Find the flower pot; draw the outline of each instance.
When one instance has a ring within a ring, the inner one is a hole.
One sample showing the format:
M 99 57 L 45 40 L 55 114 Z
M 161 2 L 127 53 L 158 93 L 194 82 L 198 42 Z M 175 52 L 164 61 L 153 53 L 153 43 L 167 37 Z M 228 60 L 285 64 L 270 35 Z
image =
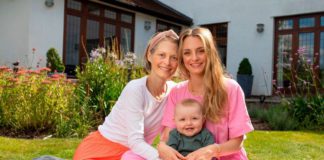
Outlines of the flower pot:
M 253 75 L 247 75 L 241 74 L 237 74 L 237 81 L 243 90 L 243 91 L 245 95 L 245 97 L 249 97 L 251 96 L 251 92 L 253 83 Z

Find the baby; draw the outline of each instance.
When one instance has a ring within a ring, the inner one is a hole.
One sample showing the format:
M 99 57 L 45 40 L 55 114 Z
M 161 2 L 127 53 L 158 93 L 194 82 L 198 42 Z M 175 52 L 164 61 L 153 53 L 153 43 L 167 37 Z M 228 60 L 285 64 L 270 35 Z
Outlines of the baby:
M 171 131 L 169 135 L 169 139 L 167 144 L 176 150 L 181 154 L 185 156 L 194 151 L 200 148 L 214 143 L 214 139 L 212 134 L 205 128 L 203 128 L 205 119 L 202 112 L 202 108 L 201 104 L 197 101 L 193 99 L 185 99 L 176 105 L 174 115 L 174 120 L 176 128 Z

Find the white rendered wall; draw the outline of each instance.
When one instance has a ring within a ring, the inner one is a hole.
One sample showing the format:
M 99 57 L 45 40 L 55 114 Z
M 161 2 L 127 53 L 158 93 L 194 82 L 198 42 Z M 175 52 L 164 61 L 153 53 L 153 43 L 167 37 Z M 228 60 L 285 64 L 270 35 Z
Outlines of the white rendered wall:
M 156 31 L 156 18 L 151 16 L 140 13 L 136 13 L 135 16 L 135 27 L 134 50 L 135 54 L 136 52 L 137 59 L 137 63 L 140 64 L 144 64 L 144 54 L 147 44 L 149 40 Z M 149 30 L 145 30 L 144 27 L 145 20 L 146 21 L 150 21 L 151 23 L 151 27 Z
M 4 65 L 11 66 L 12 62 L 19 61 L 21 66 L 36 68 L 36 64 L 39 59 L 42 59 L 40 67 L 45 66 L 46 60 L 46 53 L 49 48 L 53 47 L 57 49 L 62 58 L 63 45 L 64 1 L 62 0 L 54 0 L 54 7 L 49 8 L 44 5 L 45 0 L 0 0 L 0 18 L 1 22 L 0 29 L 0 65 Z M 32 52 L 32 48 L 36 49 L 35 55 Z
M 195 26 L 203 24 L 211 24 L 215 23 L 228 22 L 227 69 L 235 78 L 239 63 L 243 57 L 248 57 L 252 65 L 254 77 L 254 80 L 252 92 L 253 95 L 271 95 L 272 85 L 273 60 L 274 26 L 274 18 L 282 16 L 305 14 L 305 13 L 324 12 L 324 0 L 247 0 L 243 1 L 231 0 L 187 0 L 183 1 L 165 0 L 160 1 L 172 7 L 190 17 L 193 18 Z M 263 33 L 256 33 L 256 23 L 262 23 L 265 25 L 265 29 Z

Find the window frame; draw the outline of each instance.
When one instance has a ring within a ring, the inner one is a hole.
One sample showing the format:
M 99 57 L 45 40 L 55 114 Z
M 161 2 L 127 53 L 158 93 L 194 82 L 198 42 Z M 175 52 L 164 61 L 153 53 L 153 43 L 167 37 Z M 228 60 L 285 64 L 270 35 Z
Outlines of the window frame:
M 115 25 L 116 27 L 115 34 L 118 40 L 118 48 L 120 48 L 121 32 L 121 27 L 127 28 L 131 30 L 131 40 L 130 51 L 133 52 L 134 50 L 135 25 L 135 13 L 130 12 L 119 9 L 105 5 L 100 4 L 93 2 L 86 1 L 80 0 L 73 0 L 81 3 L 81 10 L 71 9 L 73 8 L 68 8 L 68 0 L 65 0 L 64 19 L 64 25 L 63 48 L 63 58 L 64 64 L 66 61 L 66 57 L 67 23 L 67 16 L 70 15 L 82 18 L 81 19 L 80 30 L 80 35 L 79 58 L 79 65 L 83 64 L 82 57 L 87 57 L 86 53 L 83 48 L 82 44 L 86 43 L 87 27 L 87 20 L 94 20 L 99 22 L 99 45 L 102 46 L 104 45 L 104 23 Z M 96 15 L 88 13 L 88 8 L 89 4 L 98 7 L 100 11 L 100 15 Z M 116 19 L 112 19 L 105 16 L 105 11 L 106 9 L 116 12 Z M 130 15 L 132 19 L 131 23 L 128 23 L 121 21 L 121 14 L 125 14 Z M 123 55 L 118 55 L 117 56 L 122 59 Z

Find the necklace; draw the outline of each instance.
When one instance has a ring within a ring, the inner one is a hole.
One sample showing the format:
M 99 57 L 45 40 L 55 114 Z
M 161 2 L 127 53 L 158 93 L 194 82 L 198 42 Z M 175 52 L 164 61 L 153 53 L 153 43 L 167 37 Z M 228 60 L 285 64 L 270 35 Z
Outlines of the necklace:
M 159 101 L 161 100 L 165 97 L 168 87 L 166 83 L 165 82 L 163 88 L 159 87 L 161 86 L 153 85 L 155 83 L 153 83 L 148 79 L 146 84 L 147 88 L 150 93 L 155 99 Z

